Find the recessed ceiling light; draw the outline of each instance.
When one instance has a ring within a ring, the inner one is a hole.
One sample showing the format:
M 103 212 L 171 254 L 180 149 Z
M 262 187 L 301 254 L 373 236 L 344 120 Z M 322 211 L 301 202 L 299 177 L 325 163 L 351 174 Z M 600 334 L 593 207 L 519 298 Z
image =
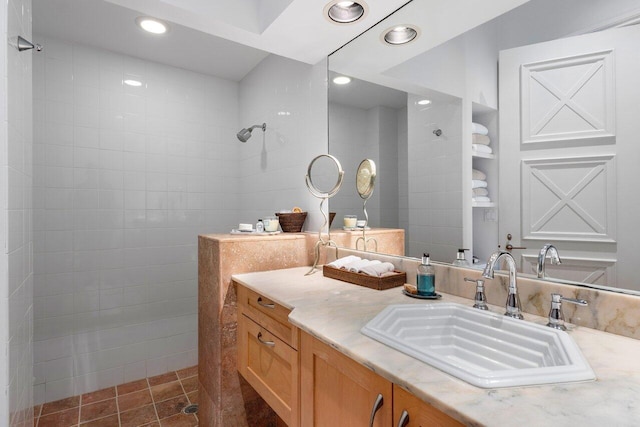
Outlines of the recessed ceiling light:
M 333 83 L 337 84 L 338 85 L 343 85 L 347 84 L 351 82 L 351 78 L 350 78 L 346 76 L 338 76 L 333 79 Z
M 143 29 L 148 32 L 155 34 L 165 34 L 168 30 L 168 25 L 164 22 L 154 18 L 148 17 L 136 17 L 136 23 Z
M 408 43 L 415 39 L 418 35 L 418 28 L 408 25 L 399 25 L 394 27 L 383 32 L 383 38 L 386 43 L 394 45 L 399 45 Z
M 431 104 L 431 100 L 426 99 L 422 99 L 417 102 L 418 105 L 427 105 Z
M 127 79 L 122 82 L 125 84 L 134 87 L 139 87 L 143 84 L 140 81 L 131 79 Z
M 362 1 L 357 2 L 351 1 L 334 0 L 325 6 L 324 11 L 325 14 L 332 22 L 340 24 L 347 24 L 355 22 L 359 20 L 365 16 L 367 12 L 367 5 Z

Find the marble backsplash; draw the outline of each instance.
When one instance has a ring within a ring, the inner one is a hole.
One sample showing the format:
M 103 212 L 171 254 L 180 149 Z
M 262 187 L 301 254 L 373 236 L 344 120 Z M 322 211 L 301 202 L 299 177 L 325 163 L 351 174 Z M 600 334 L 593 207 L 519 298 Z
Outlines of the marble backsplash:
M 551 302 L 551 293 L 559 293 L 566 297 L 588 300 L 588 306 L 584 307 L 568 304 L 562 304 L 566 322 L 631 338 L 640 339 L 640 297 L 626 294 L 605 291 L 572 285 L 549 282 L 519 276 L 517 284 L 523 312 L 546 317 L 549 311 Z M 475 292 L 475 283 L 464 282 L 464 278 L 476 279 L 481 277 L 481 270 L 454 267 L 442 264 L 434 264 L 436 271 L 436 290 L 473 300 Z M 354 254 L 365 258 L 391 262 L 398 270 L 407 272 L 407 283 L 415 284 L 415 271 L 420 262 L 416 259 L 406 258 L 376 253 L 364 252 L 341 248 L 337 252 L 338 257 Z M 494 279 L 485 279 L 485 291 L 488 303 L 503 306 L 507 298 L 508 278 L 507 274 L 496 274 Z M 326 257 L 329 262 L 336 258 L 336 250 L 327 248 Z

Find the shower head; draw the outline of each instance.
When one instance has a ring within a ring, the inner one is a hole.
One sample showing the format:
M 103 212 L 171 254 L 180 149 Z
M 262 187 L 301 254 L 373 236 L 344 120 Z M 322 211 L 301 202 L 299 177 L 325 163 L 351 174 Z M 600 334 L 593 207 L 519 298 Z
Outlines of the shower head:
M 251 137 L 252 131 L 255 128 L 261 128 L 264 132 L 266 129 L 266 123 L 261 124 L 263 125 L 256 125 L 252 126 L 249 128 L 244 128 L 237 133 L 237 137 L 240 141 L 244 143 L 245 142 Z

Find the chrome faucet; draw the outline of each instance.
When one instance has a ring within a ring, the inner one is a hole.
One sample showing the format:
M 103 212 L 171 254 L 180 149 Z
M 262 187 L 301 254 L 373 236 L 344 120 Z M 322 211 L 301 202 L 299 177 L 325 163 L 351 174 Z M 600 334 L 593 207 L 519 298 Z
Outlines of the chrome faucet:
M 551 256 L 551 263 L 557 265 L 562 263 L 558 253 L 557 249 L 554 245 L 550 244 L 545 244 L 540 251 L 538 256 L 537 271 L 537 278 L 545 278 L 546 273 L 545 270 L 545 264 L 547 253 Z
M 506 304 L 506 310 L 505 315 L 514 318 L 523 319 L 520 302 L 517 290 L 516 277 L 516 271 L 517 269 L 515 260 L 510 252 L 496 251 L 491 255 L 483 272 L 483 277 L 490 279 L 494 279 L 494 271 L 502 258 L 504 258 L 509 270 L 509 281 L 508 294 Z

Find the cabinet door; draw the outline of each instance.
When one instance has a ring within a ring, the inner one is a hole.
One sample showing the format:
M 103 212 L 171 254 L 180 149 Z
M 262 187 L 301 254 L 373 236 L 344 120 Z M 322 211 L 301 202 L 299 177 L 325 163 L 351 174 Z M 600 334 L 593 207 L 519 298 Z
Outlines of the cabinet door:
M 332 348 L 307 334 L 301 333 L 301 426 L 348 426 L 352 427 L 369 426 L 371 417 L 374 416 L 373 425 L 388 427 L 392 422 L 392 383 L 381 377 Z
M 241 374 L 288 426 L 298 426 L 298 352 L 290 347 L 276 336 L 243 314 L 238 317 L 238 370 Z
M 401 427 L 443 427 L 464 426 L 461 423 L 409 393 L 400 387 L 394 384 L 393 389 L 394 401 L 393 410 L 394 426 Z

